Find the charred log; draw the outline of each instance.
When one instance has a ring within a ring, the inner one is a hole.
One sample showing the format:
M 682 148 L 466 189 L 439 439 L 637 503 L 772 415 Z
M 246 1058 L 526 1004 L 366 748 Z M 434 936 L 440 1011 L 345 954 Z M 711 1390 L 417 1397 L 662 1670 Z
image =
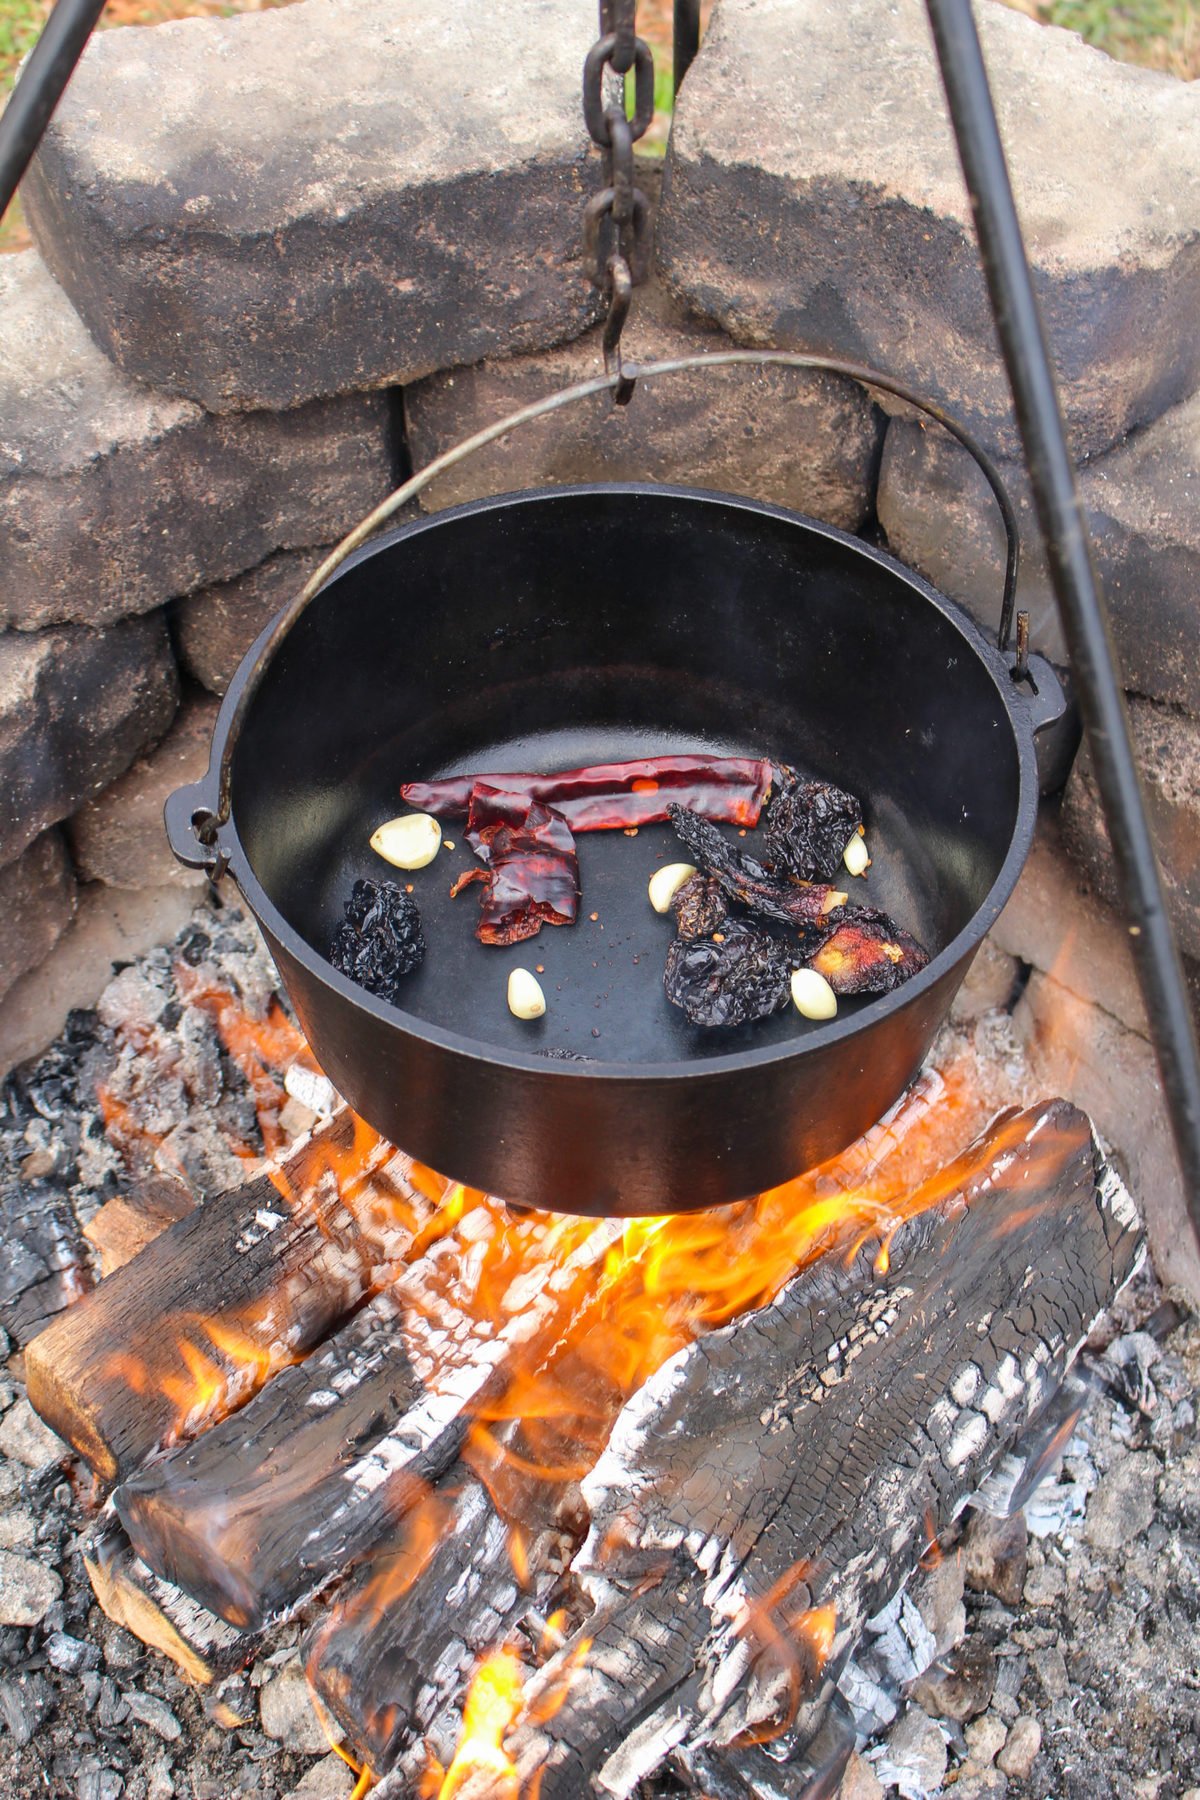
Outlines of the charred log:
M 303 1363 L 283 1370 L 242 1409 L 164 1459 L 153 1461 L 114 1491 L 113 1504 L 139 1557 L 209 1610 L 242 1629 L 258 1629 L 286 1605 L 310 1573 L 309 1543 L 319 1548 L 324 1520 L 337 1501 L 346 1472 L 422 1393 L 403 1340 L 403 1306 L 397 1294 L 386 1290 Z
M 49 1192 L 44 1182 L 28 1185 L 15 1180 L 10 1185 L 0 1184 L 0 1241 L 5 1247 L 4 1267 L 0 1270 L 0 1324 L 18 1345 L 24 1345 L 83 1294 L 90 1284 L 78 1228 L 68 1201 Z
M 503 1516 L 522 1533 L 534 1585 L 529 1591 L 517 1588 L 495 1507 L 474 1476 L 457 1469 L 443 1479 L 431 1501 L 448 1507 L 436 1564 L 419 1577 L 413 1566 L 414 1524 L 403 1526 L 399 1541 L 365 1562 L 337 1592 L 309 1645 L 309 1672 L 315 1689 L 342 1726 L 356 1755 L 378 1771 L 397 1767 L 414 1787 L 425 1765 L 427 1741 L 447 1762 L 452 1755 L 463 1695 L 478 1656 L 517 1629 L 532 1607 L 548 1606 L 545 1583 L 557 1565 L 561 1535 L 574 1524 L 577 1549 L 587 1522 L 576 1488 L 555 1484 L 501 1484 L 496 1471 L 487 1472 L 488 1488 L 500 1494 Z M 816 1196 L 833 1198 L 882 1184 L 884 1191 L 901 1187 L 897 1164 L 916 1169 L 919 1155 L 938 1168 L 948 1155 L 947 1143 L 932 1127 L 944 1110 L 945 1090 L 940 1075 L 925 1072 L 882 1121 L 847 1151 L 807 1179 Z M 599 1453 L 624 1398 L 614 1386 L 611 1396 L 598 1395 L 593 1377 L 589 1390 L 591 1416 L 563 1427 L 580 1459 L 588 1466 Z M 553 1359 L 563 1391 L 583 1391 L 570 1375 L 569 1358 Z M 441 1583 L 461 1597 L 452 1609 L 436 1603 Z M 478 1566 L 485 1547 L 471 1529 L 487 1537 L 488 1566 Z M 555 1462 L 542 1445 L 540 1460 Z M 526 1447 L 526 1463 L 540 1458 Z M 257 1401 L 239 1417 L 247 1421 Z M 444 1496 L 456 1489 L 452 1507 Z
M 29 1399 L 45 1420 L 105 1479 L 132 1472 L 165 1442 L 191 1435 L 244 1402 L 273 1372 L 300 1357 L 393 1275 L 419 1227 L 435 1209 L 410 1183 L 411 1162 L 381 1143 L 345 1111 L 300 1148 L 283 1168 L 218 1197 L 173 1224 L 29 1344 L 26 1361 Z M 354 1175 L 339 1179 L 337 1168 L 358 1135 L 364 1153 Z
M 114 1502 L 136 1549 L 150 1565 L 221 1616 L 243 1626 L 259 1626 L 310 1597 L 351 1562 L 394 1535 L 397 1523 L 456 1458 L 474 1412 L 510 1378 L 514 1359 L 546 1354 L 621 1230 L 618 1223 L 592 1225 L 580 1246 L 562 1263 L 542 1260 L 525 1269 L 499 1330 L 486 1316 L 475 1322 L 453 1307 L 453 1295 L 438 1287 L 438 1263 L 465 1263 L 470 1245 L 450 1239 L 394 1276 L 392 1287 L 313 1358 L 280 1374 L 237 1415 L 145 1469 L 118 1489 Z M 469 1237 L 478 1246 L 481 1232 L 500 1229 L 496 1214 L 485 1208 Z
M 775 1303 L 679 1352 L 628 1404 L 585 1488 L 592 1528 L 572 1570 L 596 1608 L 581 1629 L 593 1646 L 554 1719 L 535 1724 L 537 1699 L 557 1677 L 555 1658 L 526 1688 L 526 1718 L 508 1744 L 526 1780 L 540 1769 L 543 1800 L 592 1792 L 626 1797 L 670 1756 L 786 1727 L 823 1679 L 834 1677 L 867 1619 L 879 1610 L 999 1456 L 1052 1394 L 1092 1321 L 1135 1267 L 1141 1248 L 1136 1216 L 1120 1185 L 1102 1177 L 1087 1120 L 1063 1102 L 1026 1112 L 997 1130 L 953 1172 L 933 1208 L 901 1225 L 890 1244 L 866 1243 L 849 1264 L 829 1259 L 794 1280 Z
M 256 1635 L 239 1631 L 206 1610 L 147 1567 L 132 1550 L 118 1523 L 108 1514 L 97 1527 L 83 1551 L 84 1563 L 98 1602 L 107 1616 L 147 1645 L 172 1659 L 187 1679 L 200 1686 L 219 1681 L 243 1667 L 253 1658 L 262 1639 Z

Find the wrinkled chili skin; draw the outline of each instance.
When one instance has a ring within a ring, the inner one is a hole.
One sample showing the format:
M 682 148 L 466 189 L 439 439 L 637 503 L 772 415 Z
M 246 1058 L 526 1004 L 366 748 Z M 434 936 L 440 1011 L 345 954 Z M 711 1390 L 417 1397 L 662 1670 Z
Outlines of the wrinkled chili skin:
M 358 879 L 344 905 L 345 921 L 335 932 L 328 959 L 336 969 L 370 993 L 393 1002 L 403 978 L 422 961 L 426 949 L 416 902 L 393 883 Z
M 728 915 L 728 904 L 719 883 L 712 876 L 696 873 L 677 890 L 671 901 L 671 910 L 675 918 L 677 935 L 689 939 L 708 936 L 721 928 Z
M 673 803 L 667 808 L 670 821 L 701 871 L 712 876 L 726 895 L 753 913 L 793 926 L 813 949 L 827 931 L 824 922 L 837 890 L 823 884 L 805 884 L 793 878 L 772 876 L 754 857 L 734 849 L 711 822 Z
M 482 785 L 542 802 L 566 819 L 574 832 L 610 829 L 627 829 L 666 820 L 668 802 L 676 801 L 712 819 L 749 828 L 756 825 L 776 772 L 770 760 L 681 754 L 602 765 L 555 773 L 488 773 L 450 777 L 440 781 L 405 783 L 400 790 L 402 798 L 415 809 L 443 817 L 468 815 L 473 792 Z
M 761 926 L 731 921 L 716 938 L 674 939 L 669 947 L 663 985 L 669 1001 L 683 1009 L 691 1023 L 705 1028 L 738 1027 L 769 1016 L 789 1004 L 793 959 L 785 945 Z
M 861 805 L 854 796 L 826 782 L 792 779 L 775 795 L 767 811 L 764 848 L 765 859 L 776 873 L 784 872 L 807 880 L 833 880 L 842 868 L 844 848 L 862 824 Z
M 475 935 L 484 944 L 506 945 L 524 941 L 538 933 L 543 924 L 561 925 L 575 922 L 580 891 L 578 861 L 570 828 L 560 816 L 541 803 L 483 785 L 472 798 L 467 837 L 484 865 L 466 870 L 451 887 L 451 898 L 472 882 L 484 883 Z
M 917 940 L 899 927 L 887 914 L 872 908 L 841 908 L 830 921 L 834 926 L 819 949 L 809 957 L 809 966 L 821 973 L 838 996 L 875 995 L 893 991 L 926 966 L 930 957 Z

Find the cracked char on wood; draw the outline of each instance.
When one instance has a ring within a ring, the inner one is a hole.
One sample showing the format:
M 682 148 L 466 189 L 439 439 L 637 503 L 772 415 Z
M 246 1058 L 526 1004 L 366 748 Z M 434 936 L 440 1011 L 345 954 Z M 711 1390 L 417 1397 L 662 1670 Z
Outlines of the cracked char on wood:
M 267 1375 L 301 1357 L 349 1315 L 356 1305 L 393 1276 L 431 1206 L 409 1183 L 410 1161 L 375 1139 L 356 1177 L 342 1181 L 333 1168 L 355 1139 L 356 1125 L 349 1111 L 339 1114 L 277 1171 L 215 1198 L 169 1227 L 31 1342 L 25 1356 L 29 1398 L 38 1412 L 106 1481 L 131 1473 L 167 1441 L 192 1434 L 245 1400 Z M 189 1342 L 220 1379 L 204 1410 L 181 1417 L 177 1379 L 187 1371 L 179 1346 Z
M 536 1723 L 536 1704 L 574 1645 L 544 1667 L 526 1689 L 526 1713 L 508 1744 L 526 1780 L 540 1768 L 542 1800 L 597 1794 L 624 1797 L 676 1752 L 726 1744 L 780 1722 L 838 1672 L 864 1624 L 891 1597 L 924 1549 L 1053 1392 L 1087 1329 L 1138 1263 L 1142 1240 L 1133 1204 L 1101 1164 L 1087 1120 L 1065 1102 L 1052 1102 L 1002 1122 L 946 1175 L 937 1203 L 896 1230 L 883 1273 L 880 1242 L 866 1242 L 848 1264 L 829 1257 L 791 1282 L 777 1300 L 672 1357 L 623 1410 L 603 1456 L 583 1485 L 593 1522 L 572 1571 L 595 1607 L 578 1632 L 593 1642 L 561 1708 L 550 1721 Z M 794 1728 L 820 1720 L 803 1707 Z

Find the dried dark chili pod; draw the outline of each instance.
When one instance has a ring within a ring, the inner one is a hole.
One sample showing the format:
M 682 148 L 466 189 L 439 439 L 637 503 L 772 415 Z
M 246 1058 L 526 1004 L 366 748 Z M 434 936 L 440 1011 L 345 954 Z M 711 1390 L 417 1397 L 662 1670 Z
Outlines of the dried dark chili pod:
M 575 832 L 633 828 L 667 819 L 667 802 L 677 801 L 709 818 L 746 827 L 756 825 L 776 771 L 768 759 L 677 755 L 598 765 L 555 773 L 520 772 L 456 776 L 437 781 L 405 783 L 400 794 L 413 808 L 439 816 L 467 815 L 474 792 L 480 784 L 544 803 L 566 819 Z
M 709 938 L 675 938 L 669 947 L 663 983 L 668 1000 L 683 1009 L 691 1023 L 705 1027 L 739 1026 L 764 1018 L 788 1005 L 793 957 L 787 945 L 756 924 L 729 921 L 722 931 Z
M 842 871 L 845 847 L 862 825 L 862 806 L 854 796 L 828 783 L 814 780 L 802 780 L 787 771 L 791 777 L 773 799 L 767 812 L 764 848 L 766 860 L 776 872 L 785 872 L 806 879 L 832 880 Z
M 402 979 L 420 963 L 426 953 L 418 908 L 412 898 L 393 883 L 358 879 L 344 905 L 345 921 L 336 931 L 328 958 L 336 969 L 370 993 L 393 1002 Z
M 809 958 L 809 965 L 824 977 L 839 996 L 887 993 L 902 984 L 926 966 L 930 958 L 922 946 L 883 912 L 868 908 L 844 910 L 819 950 Z
M 756 859 L 733 848 L 713 824 L 693 812 L 672 803 L 668 808 L 669 820 L 701 871 L 711 876 L 729 897 L 756 914 L 794 926 L 805 940 L 812 943 L 827 914 L 845 904 L 848 895 L 827 885 L 803 883 L 791 877 L 771 875 Z
M 671 901 L 671 910 L 674 916 L 678 936 L 688 939 L 708 936 L 721 929 L 728 915 L 728 904 L 719 882 L 713 876 L 696 873 L 677 890 Z
M 481 784 L 472 798 L 467 836 L 484 866 L 470 868 L 451 887 L 452 898 L 473 882 L 485 883 L 476 935 L 483 943 L 507 945 L 535 936 L 543 924 L 561 925 L 575 923 L 580 890 L 579 870 L 572 832 L 562 817 L 540 803 Z

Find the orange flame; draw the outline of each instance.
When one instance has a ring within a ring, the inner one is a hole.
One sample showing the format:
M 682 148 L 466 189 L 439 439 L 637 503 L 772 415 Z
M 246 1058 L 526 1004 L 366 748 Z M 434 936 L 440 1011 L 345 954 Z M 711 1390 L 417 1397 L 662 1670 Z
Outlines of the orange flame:
M 476 1777 L 487 1777 L 489 1785 L 484 1787 L 481 1781 L 477 1792 L 494 1800 L 519 1800 L 519 1778 L 517 1768 L 503 1747 L 503 1738 L 520 1711 L 525 1672 L 516 1653 L 507 1648 L 488 1653 L 475 1673 L 464 1704 L 462 1734 L 456 1753 L 437 1790 L 437 1800 L 451 1800 L 470 1789 Z

